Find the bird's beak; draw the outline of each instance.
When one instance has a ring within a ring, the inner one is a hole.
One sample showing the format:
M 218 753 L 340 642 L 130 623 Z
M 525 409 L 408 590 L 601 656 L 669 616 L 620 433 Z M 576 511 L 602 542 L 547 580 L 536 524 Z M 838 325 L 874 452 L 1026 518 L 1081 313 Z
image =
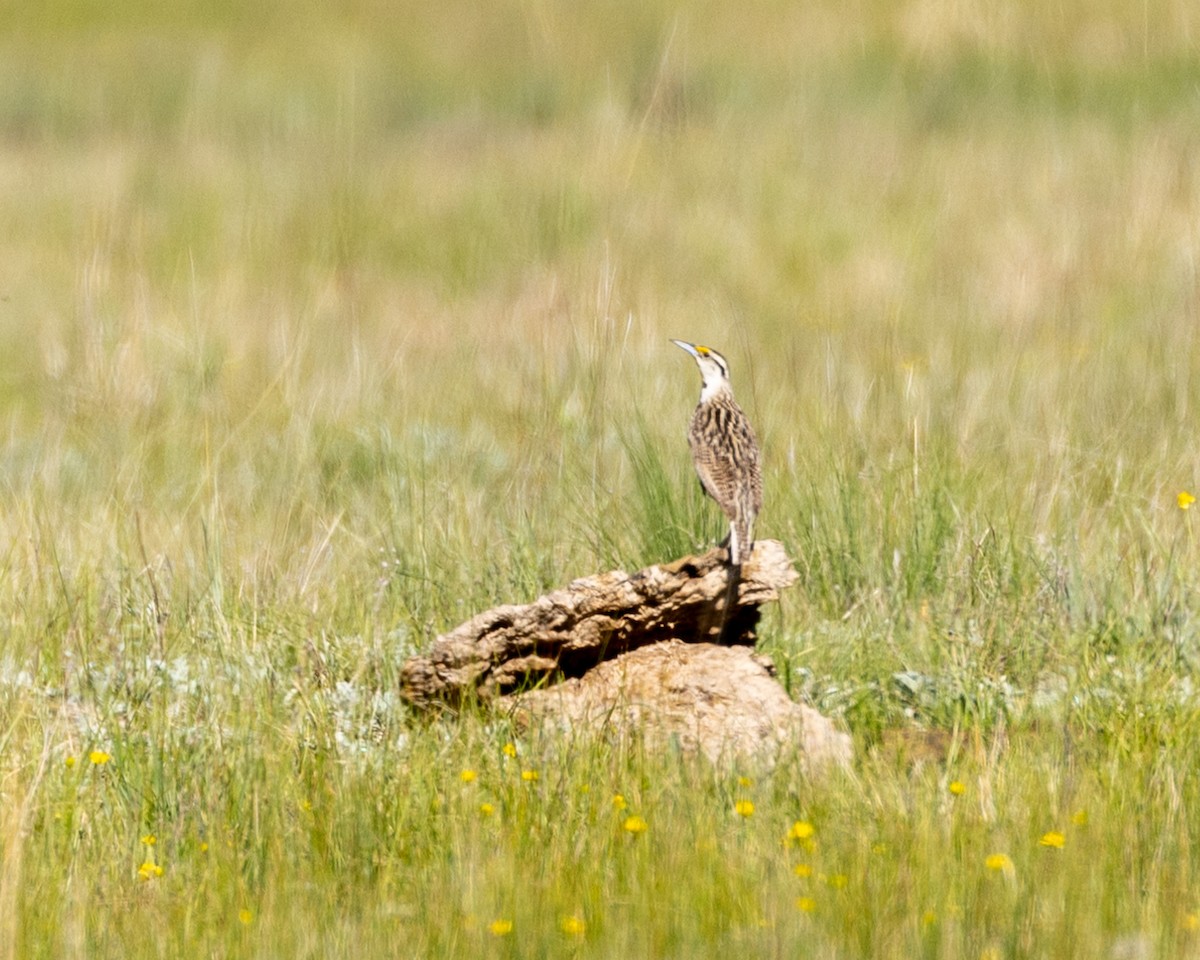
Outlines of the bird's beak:
M 671 342 L 687 352 L 697 359 L 699 359 L 700 355 L 693 344 L 680 340 L 672 339 Z

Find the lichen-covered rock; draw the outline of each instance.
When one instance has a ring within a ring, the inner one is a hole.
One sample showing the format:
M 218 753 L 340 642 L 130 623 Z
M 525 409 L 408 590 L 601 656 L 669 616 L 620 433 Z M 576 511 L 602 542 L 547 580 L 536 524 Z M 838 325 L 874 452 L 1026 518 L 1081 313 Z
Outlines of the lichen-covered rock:
M 769 767 L 785 756 L 799 756 L 809 769 L 850 762 L 851 738 L 812 708 L 794 702 L 775 678 L 772 662 L 748 648 L 684 643 L 673 639 L 643 647 L 597 666 L 578 679 L 504 698 L 518 721 L 544 728 L 557 726 L 570 731 L 606 732 L 618 737 L 635 737 L 651 747 L 676 747 L 686 753 L 699 753 L 715 764 L 754 763 Z

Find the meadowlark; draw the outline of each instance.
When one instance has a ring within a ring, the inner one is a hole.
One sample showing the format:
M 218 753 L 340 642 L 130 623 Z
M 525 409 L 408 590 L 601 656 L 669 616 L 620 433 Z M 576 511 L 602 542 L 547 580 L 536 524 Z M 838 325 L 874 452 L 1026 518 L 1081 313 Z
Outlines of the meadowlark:
M 721 354 L 711 348 L 678 340 L 671 341 L 691 354 L 698 364 L 702 378 L 702 391 L 689 428 L 689 441 L 695 467 L 703 489 L 720 507 L 730 522 L 728 544 L 730 565 L 738 568 L 752 549 L 754 523 L 762 504 L 760 453 L 753 431 L 744 412 L 734 399 L 727 362 Z

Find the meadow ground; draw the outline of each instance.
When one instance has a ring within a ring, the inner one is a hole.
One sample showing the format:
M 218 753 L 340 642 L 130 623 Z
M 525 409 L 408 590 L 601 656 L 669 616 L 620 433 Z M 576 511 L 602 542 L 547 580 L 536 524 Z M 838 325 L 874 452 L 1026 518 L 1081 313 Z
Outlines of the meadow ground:
M 1190 0 L 667 4 L 661 0 L 176 3 L 52 1 L 0 10 L 0 959 L 78 956 L 1200 957 L 1200 547 L 1185 492 L 1199 493 L 1200 11 Z M 525 739 L 481 716 L 422 725 L 395 698 L 398 664 L 470 613 L 601 569 L 664 560 L 714 540 L 722 525 L 697 492 L 683 436 L 699 380 L 669 336 L 722 348 L 764 448 L 767 501 L 759 532 L 785 541 L 802 575 L 763 632 L 791 692 L 845 723 L 858 750 L 854 770 L 812 781 L 790 763 L 768 776 L 583 742 Z

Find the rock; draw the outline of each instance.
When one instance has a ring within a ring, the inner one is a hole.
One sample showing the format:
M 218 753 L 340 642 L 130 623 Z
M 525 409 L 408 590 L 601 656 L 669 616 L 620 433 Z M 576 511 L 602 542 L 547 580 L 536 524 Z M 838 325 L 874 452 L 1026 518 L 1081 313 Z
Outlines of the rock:
M 644 569 L 631 575 L 619 570 L 583 578 L 527 604 L 499 606 L 478 615 L 436 639 L 427 655 L 410 658 L 401 669 L 401 695 L 412 705 L 423 708 L 475 699 L 484 701 L 562 678 L 580 677 L 596 665 L 640 647 L 669 639 L 754 645 L 760 605 L 778 599 L 779 593 L 798 578 L 791 561 L 779 541 L 759 540 L 744 563 L 734 591 L 730 587 L 726 551 L 720 549 Z
M 606 731 L 618 738 L 638 738 L 649 747 L 676 747 L 687 754 L 701 754 L 714 764 L 748 763 L 769 767 L 785 756 L 799 754 L 810 771 L 831 764 L 849 764 L 852 740 L 814 709 L 793 702 L 775 678 L 772 662 L 743 646 L 731 647 L 668 640 L 635 650 L 598 665 L 584 675 L 547 688 L 520 693 L 503 699 L 519 722 L 544 728 L 557 725 L 566 731 Z

